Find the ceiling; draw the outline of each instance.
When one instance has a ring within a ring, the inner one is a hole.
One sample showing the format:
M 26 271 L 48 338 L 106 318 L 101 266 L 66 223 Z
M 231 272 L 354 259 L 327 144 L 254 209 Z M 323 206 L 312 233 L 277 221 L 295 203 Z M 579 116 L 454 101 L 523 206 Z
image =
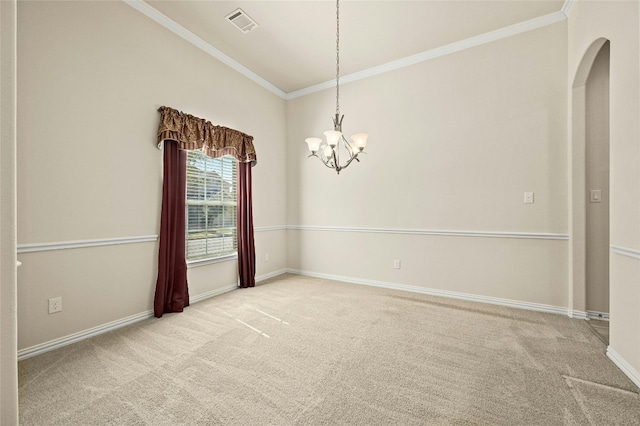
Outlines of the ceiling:
M 175 27 L 183 27 L 194 35 L 286 94 L 335 80 L 336 34 L 336 3 L 332 1 L 193 1 L 182 0 L 163 1 L 147 0 L 145 7 L 155 13 L 160 12 Z M 342 0 L 340 4 L 340 76 L 345 76 L 465 40 L 561 12 L 565 2 L 561 0 L 529 1 L 525 0 L 369 1 Z M 258 23 L 259 27 L 244 34 L 224 18 L 239 7 Z

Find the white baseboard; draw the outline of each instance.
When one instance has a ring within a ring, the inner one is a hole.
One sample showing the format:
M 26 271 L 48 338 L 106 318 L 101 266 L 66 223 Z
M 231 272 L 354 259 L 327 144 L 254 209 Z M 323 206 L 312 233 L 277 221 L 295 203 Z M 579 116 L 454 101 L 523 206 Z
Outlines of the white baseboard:
M 371 280 L 354 278 L 292 269 L 288 269 L 287 272 L 300 275 L 315 277 L 350 283 L 405 291 L 430 295 L 491 304 L 516 308 L 558 314 L 569 315 L 569 311 L 566 308 L 550 305 L 519 301 L 464 293 L 399 284 Z
M 150 310 L 111 322 L 92 328 L 76 333 L 23 349 L 18 351 L 18 359 L 19 361 L 74 343 L 132 324 L 152 317 L 154 311 Z
M 634 384 L 640 388 L 640 374 L 609 345 L 606 354 L 614 363 Z
M 326 279 L 343 282 L 405 291 L 423 294 L 491 304 L 535 311 L 567 315 L 573 318 L 586 319 L 591 312 L 576 311 L 556 306 L 477 295 L 399 284 L 319 273 L 292 269 L 282 269 L 256 277 L 256 283 L 287 273 Z M 153 317 L 153 311 L 150 310 L 124 318 L 27 348 L 18 351 L 18 357 L 19 361 L 77 342 Z M 636 386 L 640 387 L 640 374 L 619 355 L 612 347 L 608 346 L 607 355 L 614 363 Z M 196 303 L 236 289 L 238 285 L 234 284 L 210 291 L 191 298 L 190 303 Z
M 609 321 L 609 313 L 602 312 L 596 311 L 584 311 L 572 310 L 569 315 L 571 318 L 580 319 L 596 319 L 605 321 Z
M 19 350 L 18 357 L 19 361 L 65 346 L 111 331 L 124 327 L 149 318 L 153 318 L 153 309 L 120 319 L 92 328 L 43 343 Z M 190 298 L 190 305 L 237 289 L 237 284 L 233 284 L 200 294 Z M 260 282 L 278 276 L 287 272 L 283 269 L 256 277 L 256 282 Z
M 581 319 L 585 320 L 588 319 L 588 313 L 584 311 L 574 310 L 568 310 L 568 315 L 570 318 L 577 319 Z
M 587 310 L 586 315 L 588 319 L 595 319 L 600 320 L 609 321 L 609 313 L 602 312 L 596 311 L 588 311 Z
M 237 289 L 237 285 L 233 284 L 203 293 L 196 296 L 190 297 L 189 299 L 190 305 L 210 298 L 219 295 L 232 291 Z
M 281 269 L 269 273 L 258 276 L 255 279 L 256 283 L 268 280 L 269 279 L 276 277 L 283 274 L 287 273 L 289 271 L 286 269 Z
M 526 302 L 462 293 L 398 284 L 340 276 L 312 272 L 292 269 L 287 269 L 288 273 L 327 279 L 349 283 L 401 290 L 418 293 L 498 305 L 522 309 L 551 313 L 567 315 L 572 318 L 587 320 L 591 314 L 602 314 L 608 320 L 609 314 L 592 311 L 587 312 L 567 309 L 562 307 Z M 610 346 L 607 347 L 607 355 L 614 363 L 634 384 L 640 388 L 640 374 L 628 363 Z

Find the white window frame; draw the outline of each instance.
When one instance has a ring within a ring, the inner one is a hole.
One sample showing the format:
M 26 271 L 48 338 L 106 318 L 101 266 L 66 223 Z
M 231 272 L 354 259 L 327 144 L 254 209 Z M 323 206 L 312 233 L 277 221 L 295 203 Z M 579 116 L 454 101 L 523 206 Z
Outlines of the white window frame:
M 185 256 L 189 266 L 221 261 L 237 257 L 237 161 L 234 157 L 228 156 L 213 159 L 198 151 L 187 151 L 187 182 L 185 214 Z M 221 207 L 221 213 L 216 214 L 209 211 L 213 207 Z

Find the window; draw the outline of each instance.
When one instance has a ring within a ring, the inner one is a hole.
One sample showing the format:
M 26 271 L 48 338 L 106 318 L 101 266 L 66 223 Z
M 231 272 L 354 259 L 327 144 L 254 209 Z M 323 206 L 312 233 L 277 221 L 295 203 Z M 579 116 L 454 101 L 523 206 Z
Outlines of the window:
M 228 156 L 213 159 L 198 151 L 188 151 L 187 158 L 186 223 L 186 257 L 187 261 L 211 259 L 237 253 L 236 211 L 237 207 L 237 162 L 235 158 Z

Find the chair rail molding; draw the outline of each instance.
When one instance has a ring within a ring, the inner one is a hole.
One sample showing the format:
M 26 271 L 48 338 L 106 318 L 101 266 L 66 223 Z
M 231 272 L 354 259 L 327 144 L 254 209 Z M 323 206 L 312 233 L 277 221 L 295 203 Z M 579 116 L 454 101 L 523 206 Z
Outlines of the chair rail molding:
M 17 249 L 17 254 L 36 252 L 70 249 L 81 248 L 138 243 L 153 242 L 157 241 L 159 235 L 148 235 L 146 236 L 140 236 L 122 237 L 98 239 L 92 239 L 68 241 L 25 244 L 18 244 Z
M 366 233 L 399 234 L 422 235 L 447 236 L 472 237 L 497 238 L 543 239 L 548 240 L 569 240 L 569 234 L 549 233 L 514 232 L 482 231 L 446 230 L 414 229 L 382 228 L 343 227 L 321 226 L 295 225 L 290 225 L 286 228 L 290 230 L 311 231 L 345 232 Z
M 611 245 L 612 250 L 617 254 L 637 259 L 640 259 L 640 250 L 615 245 Z

